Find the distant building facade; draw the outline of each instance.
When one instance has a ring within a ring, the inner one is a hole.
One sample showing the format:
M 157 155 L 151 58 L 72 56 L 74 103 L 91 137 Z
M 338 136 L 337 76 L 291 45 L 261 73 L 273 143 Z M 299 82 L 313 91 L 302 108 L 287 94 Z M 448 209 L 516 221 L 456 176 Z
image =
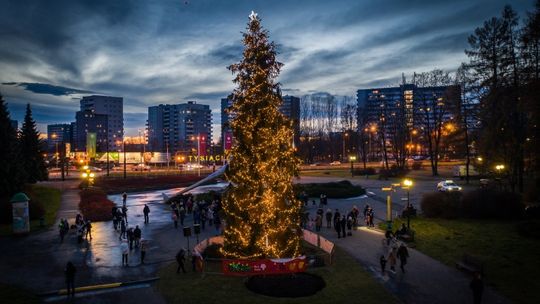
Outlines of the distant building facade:
M 209 105 L 198 104 L 194 101 L 188 101 L 187 103 L 177 104 L 162 104 L 148 108 L 148 119 L 147 123 L 148 139 L 148 146 L 150 151 L 176 153 L 188 153 L 194 155 L 198 153 L 202 155 L 206 155 L 206 151 L 211 144 L 212 124 L 212 120 L 211 111 Z
M 420 137 L 424 128 L 427 123 L 433 124 L 436 115 L 441 115 L 436 118 L 444 122 L 454 119 L 457 103 L 455 100 L 449 101 L 448 99 L 460 98 L 460 86 L 456 85 L 429 87 L 419 87 L 414 84 L 404 84 L 397 87 L 362 89 L 357 91 L 357 98 L 358 114 L 357 119 L 359 131 L 363 129 L 377 130 L 377 134 L 381 134 L 383 127 L 386 138 L 386 142 L 390 141 L 395 131 L 405 126 L 407 131 L 416 134 Z M 444 111 L 440 111 L 440 114 L 426 115 L 426 112 L 433 112 L 436 107 L 445 106 Z
M 108 132 L 107 133 L 108 128 L 107 125 L 109 120 L 107 115 L 103 114 L 98 114 L 91 110 L 76 111 L 76 120 L 75 125 L 76 131 L 76 135 L 74 139 L 75 151 L 84 152 L 87 150 L 87 137 L 89 133 L 94 133 L 96 136 L 96 152 L 105 152 L 108 150 L 114 150 L 113 145 L 107 146 L 107 142 L 110 136 L 107 136 Z
M 67 144 L 67 143 L 71 144 L 73 139 L 73 124 L 55 124 L 47 125 L 47 145 L 48 151 L 56 151 L 56 147 L 57 145 L 61 146 L 63 142 Z
M 123 140 L 124 131 L 123 108 L 123 98 L 119 97 L 105 96 L 94 95 L 90 96 L 84 96 L 80 101 L 80 111 L 92 111 L 93 113 L 107 116 L 108 131 L 106 131 L 110 148 L 115 147 L 117 142 Z

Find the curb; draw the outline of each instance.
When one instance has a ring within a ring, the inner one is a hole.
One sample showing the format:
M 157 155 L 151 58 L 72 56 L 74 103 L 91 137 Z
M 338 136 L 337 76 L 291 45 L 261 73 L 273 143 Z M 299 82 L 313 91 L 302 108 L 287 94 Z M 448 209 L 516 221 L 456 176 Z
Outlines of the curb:
M 105 289 L 109 289 L 138 284 L 151 282 L 156 281 L 160 279 L 159 277 L 155 277 L 147 279 L 125 282 L 119 282 L 93 285 L 77 287 L 75 289 L 75 293 Z M 38 296 L 43 297 L 59 295 L 67 295 L 67 289 L 61 289 L 56 291 L 51 291 L 38 294 Z

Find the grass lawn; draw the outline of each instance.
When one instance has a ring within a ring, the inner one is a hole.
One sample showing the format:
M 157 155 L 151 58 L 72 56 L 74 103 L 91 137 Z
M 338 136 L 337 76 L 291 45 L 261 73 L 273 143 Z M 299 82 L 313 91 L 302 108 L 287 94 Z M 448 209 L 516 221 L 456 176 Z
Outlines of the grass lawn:
M 540 240 L 521 236 L 517 231 L 517 222 L 507 222 L 492 220 L 470 220 L 460 219 L 456 220 L 430 219 L 420 217 L 411 221 L 411 226 L 416 232 L 416 245 L 418 250 L 437 259 L 450 266 L 454 267 L 456 262 L 466 253 L 473 255 L 485 263 L 485 280 L 501 293 L 517 303 L 540 303 L 538 292 L 540 288 Z M 393 227 L 400 227 L 402 223 L 398 220 Z M 538 229 L 537 225 L 530 229 Z
M 176 275 L 176 264 L 172 264 L 161 269 L 158 275 L 160 279 L 156 287 L 164 296 L 169 303 L 220 303 L 224 304 L 233 303 L 247 303 L 252 304 L 265 303 L 308 303 L 312 304 L 345 303 L 398 303 L 397 299 L 387 292 L 382 285 L 377 282 L 350 256 L 340 249 L 336 248 L 334 263 L 332 266 L 321 268 L 314 268 L 308 271 L 324 278 L 326 287 L 313 296 L 300 298 L 276 298 L 255 294 L 248 290 L 244 284 L 245 279 L 237 277 L 228 277 L 221 275 L 207 275 L 203 277 L 199 274 L 190 272 Z
M 45 227 L 41 227 L 39 219 L 30 221 L 30 231 L 33 232 L 49 227 L 55 223 L 56 215 L 60 205 L 61 197 L 61 191 L 58 189 L 46 187 L 38 185 L 29 185 L 28 187 L 29 189 L 25 192 L 31 200 L 34 197 L 39 198 L 39 201 L 42 202 L 45 212 L 44 216 L 45 222 Z M 2 224 L 0 227 L 0 235 L 4 236 L 12 233 L 12 224 Z
M 14 303 L 12 304 L 22 303 L 26 304 L 41 303 L 38 297 L 27 291 L 14 287 L 0 283 L 0 299 L 2 299 L 2 303 Z

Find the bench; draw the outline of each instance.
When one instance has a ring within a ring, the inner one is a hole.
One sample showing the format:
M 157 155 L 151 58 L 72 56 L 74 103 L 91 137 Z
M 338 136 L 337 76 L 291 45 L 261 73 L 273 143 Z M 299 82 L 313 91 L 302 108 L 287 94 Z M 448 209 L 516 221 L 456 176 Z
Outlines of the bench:
M 468 254 L 464 254 L 461 260 L 456 262 L 456 268 L 460 270 L 463 270 L 467 272 L 472 273 L 479 272 L 477 273 L 483 274 L 484 268 L 483 262 L 476 258 Z
M 415 237 L 415 231 L 411 229 L 406 233 L 404 234 L 400 234 L 396 237 L 399 239 L 406 242 L 413 242 Z

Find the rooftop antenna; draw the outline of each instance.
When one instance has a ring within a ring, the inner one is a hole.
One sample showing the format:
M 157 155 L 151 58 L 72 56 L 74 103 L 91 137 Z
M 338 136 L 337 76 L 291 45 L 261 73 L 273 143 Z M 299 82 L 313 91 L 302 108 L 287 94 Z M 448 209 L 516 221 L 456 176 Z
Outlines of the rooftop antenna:
M 405 85 L 406 83 L 406 78 L 404 72 L 402 72 L 402 84 Z

